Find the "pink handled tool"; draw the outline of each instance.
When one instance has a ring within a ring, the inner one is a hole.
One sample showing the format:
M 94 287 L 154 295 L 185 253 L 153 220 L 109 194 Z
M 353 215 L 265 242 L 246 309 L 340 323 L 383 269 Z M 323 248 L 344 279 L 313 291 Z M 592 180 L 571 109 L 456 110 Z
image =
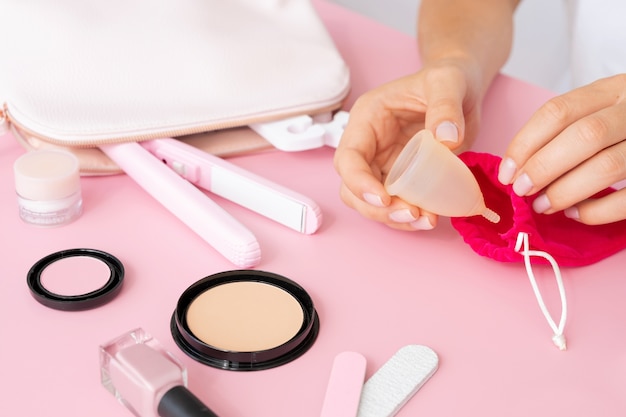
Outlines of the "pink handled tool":
M 100 146 L 102 150 L 123 170 L 145 190 L 220 253 L 237 266 L 245 268 L 252 267 L 258 264 L 261 258 L 261 251 L 256 237 L 245 227 L 202 192 L 165 165 L 139 144 L 135 142 Z

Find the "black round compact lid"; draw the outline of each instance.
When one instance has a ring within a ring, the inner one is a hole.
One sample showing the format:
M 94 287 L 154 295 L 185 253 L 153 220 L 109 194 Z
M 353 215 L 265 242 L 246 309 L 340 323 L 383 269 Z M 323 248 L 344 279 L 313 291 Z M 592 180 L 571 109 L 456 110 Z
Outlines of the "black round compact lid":
M 80 311 L 98 307 L 112 300 L 121 290 L 124 277 L 124 268 L 122 263 L 114 256 L 106 252 L 94 249 L 81 248 L 58 251 L 39 260 L 32 266 L 27 275 L 27 282 L 32 296 L 41 304 L 54 309 L 68 311 Z M 102 286 L 84 294 L 70 295 L 58 294 L 47 289 L 42 282 L 42 274 L 47 267 L 56 262 L 71 257 L 87 257 L 94 258 L 102 262 L 108 267 L 110 274 L 106 283 Z

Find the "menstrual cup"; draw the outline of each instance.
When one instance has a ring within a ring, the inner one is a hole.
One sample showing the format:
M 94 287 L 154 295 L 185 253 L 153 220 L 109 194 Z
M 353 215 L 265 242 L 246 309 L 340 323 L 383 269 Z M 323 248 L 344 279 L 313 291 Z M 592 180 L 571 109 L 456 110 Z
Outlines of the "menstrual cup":
M 436 214 L 451 217 L 466 217 L 479 215 L 496 224 L 501 220 L 498 214 L 486 207 L 483 196 L 477 181 L 469 169 L 451 150 L 435 139 L 430 131 L 422 130 L 412 137 L 403 149 L 394 163 L 385 181 L 385 187 L 390 195 L 396 195 L 404 200 L 425 210 Z

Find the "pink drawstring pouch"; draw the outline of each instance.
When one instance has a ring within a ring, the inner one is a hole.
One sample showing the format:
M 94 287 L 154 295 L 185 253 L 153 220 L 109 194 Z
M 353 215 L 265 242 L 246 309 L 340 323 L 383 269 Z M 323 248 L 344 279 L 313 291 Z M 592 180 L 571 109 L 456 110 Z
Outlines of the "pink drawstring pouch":
M 524 262 L 524 256 L 515 249 L 519 233 L 526 233 L 532 248 L 549 253 L 561 266 L 580 266 L 592 264 L 618 252 L 626 247 L 626 220 L 609 224 L 590 226 L 566 217 L 562 211 L 547 215 L 534 212 L 531 205 L 537 195 L 524 197 L 517 196 L 510 185 L 503 185 L 496 179 L 501 158 L 487 153 L 465 152 L 459 156 L 474 174 L 481 188 L 486 205 L 500 215 L 501 221 L 496 224 L 490 222 L 479 216 L 451 218 L 452 225 L 460 234 L 468 245 L 478 254 L 502 262 Z M 610 187 L 593 196 L 599 197 L 616 191 Z

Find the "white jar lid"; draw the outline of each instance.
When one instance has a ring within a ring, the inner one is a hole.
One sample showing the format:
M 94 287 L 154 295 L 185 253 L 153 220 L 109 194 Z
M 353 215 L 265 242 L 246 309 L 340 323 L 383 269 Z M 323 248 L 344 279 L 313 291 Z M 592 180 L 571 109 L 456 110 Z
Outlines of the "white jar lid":
M 45 201 L 63 199 L 80 191 L 80 183 L 79 162 L 76 156 L 68 151 L 60 150 L 40 150 L 26 153 L 17 159 L 14 164 L 15 185 L 17 193 L 20 197 L 36 201 Z

